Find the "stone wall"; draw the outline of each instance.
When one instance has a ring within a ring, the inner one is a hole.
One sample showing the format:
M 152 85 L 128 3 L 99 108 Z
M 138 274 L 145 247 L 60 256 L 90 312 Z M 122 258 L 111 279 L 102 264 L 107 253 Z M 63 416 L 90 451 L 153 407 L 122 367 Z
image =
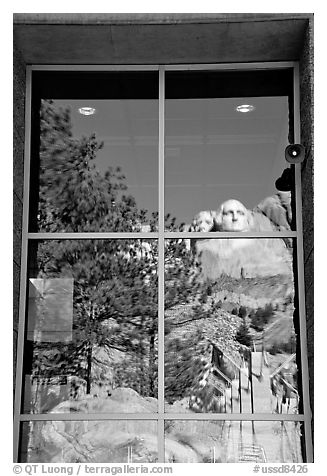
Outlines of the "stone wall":
M 19 288 L 20 284 L 21 252 L 22 221 L 23 201 L 24 163 L 25 108 L 25 91 L 26 87 L 25 76 L 25 64 L 21 54 L 14 44 L 14 65 L 13 77 L 14 81 L 13 88 L 13 100 L 14 98 L 13 109 L 14 113 L 13 120 L 14 121 L 13 128 L 13 202 L 13 273 L 13 329 L 14 351 L 14 380 L 15 375 L 19 311 Z
M 313 400 L 314 394 L 313 390 L 314 378 L 314 313 L 313 292 L 314 288 L 313 265 L 313 246 L 314 233 L 313 228 L 314 224 L 313 207 L 313 110 L 313 65 L 314 61 L 313 42 L 313 21 L 310 20 L 307 28 L 302 55 L 300 61 L 300 66 L 301 132 L 301 141 L 306 148 L 306 158 L 302 165 L 302 196 L 303 218 L 304 260 L 305 287 L 306 303 L 307 329 L 309 374 L 310 384 L 309 388 L 310 394 L 311 407 L 313 412 Z

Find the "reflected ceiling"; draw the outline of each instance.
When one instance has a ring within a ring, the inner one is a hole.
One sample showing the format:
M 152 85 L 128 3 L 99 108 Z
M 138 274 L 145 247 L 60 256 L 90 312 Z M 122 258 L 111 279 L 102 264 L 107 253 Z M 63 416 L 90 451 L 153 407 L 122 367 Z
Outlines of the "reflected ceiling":
M 220 203 L 230 198 L 235 198 L 243 202 L 248 208 L 252 208 L 267 196 L 276 192 L 274 185 L 275 180 L 287 165 L 284 158 L 284 150 L 288 142 L 288 97 L 243 98 L 235 98 L 166 100 L 165 146 L 166 174 L 166 211 L 177 217 L 179 222 L 189 222 L 198 211 L 206 209 L 216 209 Z M 87 136 L 95 132 L 99 141 L 103 141 L 104 145 L 97 158 L 97 168 L 103 174 L 108 166 L 119 166 L 126 177 L 129 191 L 136 199 L 140 207 L 156 212 L 158 204 L 158 102 L 154 100 L 56 100 L 55 105 L 70 106 L 74 137 Z M 254 104 L 255 110 L 246 114 L 235 111 L 236 106 L 244 103 Z M 81 107 L 95 107 L 96 114 L 84 117 L 77 111 Z

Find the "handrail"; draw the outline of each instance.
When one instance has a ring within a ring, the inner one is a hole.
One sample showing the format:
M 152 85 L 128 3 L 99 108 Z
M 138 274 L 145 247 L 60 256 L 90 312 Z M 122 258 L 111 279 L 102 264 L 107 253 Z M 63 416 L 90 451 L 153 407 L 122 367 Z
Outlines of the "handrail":
M 219 369 L 218 370 L 217 366 L 214 366 L 214 370 L 218 372 L 216 373 L 218 373 L 231 385 L 232 385 L 232 381 Z
M 220 350 L 225 357 L 238 369 L 238 371 L 242 373 L 249 379 L 249 375 L 240 367 L 233 361 L 231 357 L 230 357 L 219 347 L 214 343 L 211 340 L 211 344 L 219 350 Z
M 272 378 L 288 363 L 292 361 L 296 356 L 296 353 L 294 353 L 282 363 L 269 377 Z
M 285 378 L 280 377 L 281 381 L 285 383 L 291 390 L 293 392 L 298 396 L 299 396 L 298 391 L 288 382 L 284 379 Z

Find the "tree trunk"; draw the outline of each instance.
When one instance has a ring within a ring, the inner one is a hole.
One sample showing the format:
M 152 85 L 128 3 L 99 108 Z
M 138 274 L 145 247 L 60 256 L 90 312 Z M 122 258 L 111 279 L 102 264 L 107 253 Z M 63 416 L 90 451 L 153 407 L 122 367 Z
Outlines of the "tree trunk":
M 150 339 L 149 360 L 149 378 L 150 396 L 155 397 L 156 397 L 156 390 L 154 374 L 156 358 L 155 353 L 155 334 L 153 331 L 150 335 Z
M 91 384 L 92 364 L 92 346 L 91 342 L 88 343 L 87 356 L 87 366 L 86 385 L 86 394 L 90 394 L 91 390 Z

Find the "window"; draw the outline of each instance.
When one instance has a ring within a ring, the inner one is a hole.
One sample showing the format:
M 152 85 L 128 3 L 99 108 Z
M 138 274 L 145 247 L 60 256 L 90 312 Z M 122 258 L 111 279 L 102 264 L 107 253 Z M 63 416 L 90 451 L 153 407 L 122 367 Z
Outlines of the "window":
M 283 154 L 288 143 L 299 142 L 298 119 L 297 64 L 188 66 L 100 68 L 31 68 L 29 72 L 28 105 L 31 111 L 31 132 L 27 141 L 26 189 L 30 197 L 24 208 L 25 225 L 21 311 L 15 419 L 17 459 L 22 462 L 243 462 L 311 462 L 310 419 L 305 341 L 300 180 L 299 165 L 288 166 Z

